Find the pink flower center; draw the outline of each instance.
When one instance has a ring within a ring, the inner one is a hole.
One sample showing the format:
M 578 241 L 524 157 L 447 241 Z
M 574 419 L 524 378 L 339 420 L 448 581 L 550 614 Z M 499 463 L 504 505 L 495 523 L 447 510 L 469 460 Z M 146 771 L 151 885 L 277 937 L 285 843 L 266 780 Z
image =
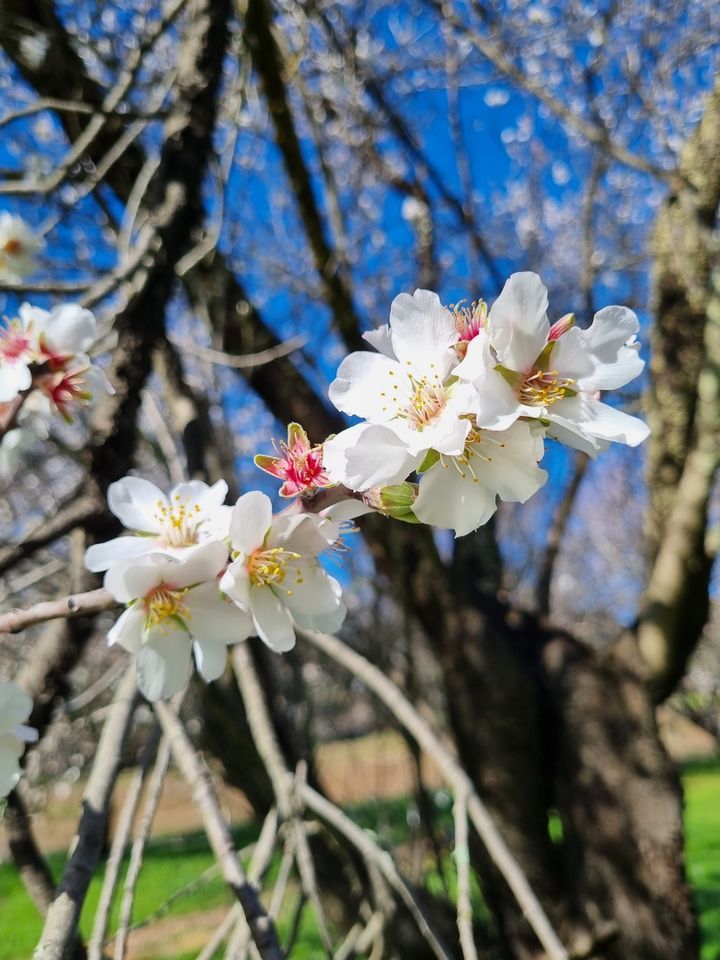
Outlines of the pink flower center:
M 83 375 L 85 370 L 70 372 L 60 372 L 43 377 L 38 381 L 38 385 L 42 391 L 61 414 L 66 417 L 68 408 L 73 402 L 85 402 L 91 399 L 91 393 L 87 391 Z
M 469 307 L 457 305 L 453 308 L 453 317 L 458 334 L 460 342 L 468 342 L 475 338 L 481 330 L 487 326 L 487 304 L 481 300 L 472 303 Z
M 0 335 L 0 357 L 7 362 L 11 363 L 16 362 L 25 357 L 29 357 L 31 353 L 31 341 L 27 334 L 22 330 L 15 326 L 8 326 Z

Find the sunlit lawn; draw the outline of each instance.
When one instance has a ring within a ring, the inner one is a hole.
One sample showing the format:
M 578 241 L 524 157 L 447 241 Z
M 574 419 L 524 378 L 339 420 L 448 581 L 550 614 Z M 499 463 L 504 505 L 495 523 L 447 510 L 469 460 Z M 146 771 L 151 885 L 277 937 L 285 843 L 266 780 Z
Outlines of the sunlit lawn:
M 213 858 L 202 835 L 193 835 L 155 840 L 149 844 L 136 894 L 134 922 L 160 915 L 178 918 L 231 905 L 231 899 L 213 865 Z M 702 960 L 720 960 L 720 763 L 689 766 L 685 771 L 687 851 L 690 877 L 695 890 L 703 935 Z M 11 866 L 0 866 L 0 960 L 28 960 L 36 943 L 41 925 L 36 912 Z M 400 800 L 356 807 L 352 813 L 363 825 L 397 841 L 402 840 L 406 822 L 406 805 Z M 305 911 L 292 957 L 305 960 L 322 955 L 322 945 L 310 913 Z M 85 937 L 89 934 L 101 884 L 101 877 L 95 877 L 83 914 L 82 927 Z M 144 954 L 147 960 L 165 958 L 184 960 L 197 956 L 198 949 L 170 954 L 161 950 Z M 281 935 L 286 937 L 291 926 L 296 898 L 290 893 L 288 907 L 280 918 Z M 235 830 L 236 842 L 240 848 L 254 840 L 253 827 Z M 62 870 L 63 856 L 53 855 L 50 862 L 56 875 Z M 111 929 L 115 929 L 118 907 L 116 902 L 111 918 Z

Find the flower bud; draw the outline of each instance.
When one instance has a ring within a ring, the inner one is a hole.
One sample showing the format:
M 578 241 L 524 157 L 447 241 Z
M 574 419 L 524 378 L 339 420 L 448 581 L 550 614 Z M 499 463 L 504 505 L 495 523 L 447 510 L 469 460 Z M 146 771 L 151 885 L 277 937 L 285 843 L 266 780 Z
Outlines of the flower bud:
M 570 330 L 576 323 L 575 315 L 573 313 L 569 313 L 558 320 L 551 326 L 548 335 L 548 342 L 555 341 L 559 339 L 564 334 Z
M 420 523 L 413 511 L 412 507 L 417 496 L 418 488 L 415 484 L 406 481 L 400 484 L 382 487 L 379 493 L 380 508 L 384 514 L 398 520 L 411 523 Z

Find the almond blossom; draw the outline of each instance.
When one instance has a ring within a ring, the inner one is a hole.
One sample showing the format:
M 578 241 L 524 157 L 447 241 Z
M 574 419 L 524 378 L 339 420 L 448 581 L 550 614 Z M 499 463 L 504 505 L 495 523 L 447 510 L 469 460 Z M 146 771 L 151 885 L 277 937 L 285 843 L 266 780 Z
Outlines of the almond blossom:
M 43 245 L 41 240 L 21 217 L 12 215 L 5 211 L 0 214 L 0 280 L 4 281 L 19 282 L 24 277 L 34 271 L 36 267 L 36 255 Z
M 25 725 L 24 721 L 28 719 L 32 710 L 32 701 L 29 695 L 16 684 L 11 682 L 1 682 L 0 687 L 0 797 L 4 797 L 13 789 L 20 778 L 22 772 L 18 761 L 24 750 L 26 743 L 35 742 L 38 738 L 37 731 Z
M 459 383 L 451 374 L 459 359 L 454 347 L 460 337 L 452 315 L 443 305 L 435 293 L 417 289 L 413 295 L 401 294 L 392 302 L 389 326 L 364 336 L 380 353 L 354 352 L 344 359 L 329 390 L 330 399 L 341 412 L 362 417 L 371 424 L 385 426 L 396 435 L 411 457 L 433 448 L 447 454 L 461 454 L 470 426 L 462 416 L 468 406 L 472 393 L 467 384 Z
M 24 302 L 19 309 L 18 316 L 8 321 L 0 331 L 0 402 L 5 402 L 35 385 L 48 399 L 53 407 L 69 420 L 73 404 L 90 402 L 100 394 L 114 392 L 102 370 L 91 362 L 88 351 L 93 347 L 101 333 L 93 313 L 76 304 L 63 304 L 48 312 Z
M 255 633 L 275 652 L 285 652 L 295 645 L 294 623 L 308 629 L 332 631 L 340 627 L 346 612 L 339 583 L 325 572 L 316 557 L 328 547 L 328 537 L 320 519 L 311 514 L 285 513 L 273 518 L 271 500 L 263 493 L 252 491 L 240 497 L 234 507 L 230 524 L 232 560 L 220 582 L 220 588 L 251 616 Z
M 224 543 L 217 541 L 202 545 L 179 560 L 165 554 L 151 553 L 111 567 L 105 575 L 104 586 L 116 600 L 128 605 L 108 634 L 109 644 L 118 643 L 137 657 L 135 661 L 140 691 L 150 700 L 166 698 L 181 690 L 189 679 L 193 655 L 199 672 L 207 682 L 217 679 L 225 668 L 227 646 L 245 639 L 252 633 L 252 622 L 249 616 L 222 594 L 216 581 L 227 563 L 228 553 Z
M 109 509 L 132 534 L 90 546 L 86 552 L 85 560 L 86 568 L 96 573 L 107 570 L 117 563 L 155 553 L 162 553 L 179 559 L 204 542 L 223 539 L 228 536 L 231 508 L 223 506 L 229 485 L 223 479 L 210 486 L 201 481 L 192 481 L 175 485 L 167 495 L 149 481 L 138 477 L 128 476 L 109 485 L 107 497 Z
M 644 366 L 636 340 L 639 324 L 636 315 L 626 307 L 610 306 L 598 312 L 587 330 L 575 327 L 571 316 L 564 317 L 551 327 L 547 317 L 548 291 L 535 273 L 517 273 L 510 277 L 489 313 L 487 328 L 469 342 L 465 358 L 454 371 L 460 379 L 472 383 L 477 392 L 477 421 L 487 426 L 506 427 L 509 421 L 522 417 L 538 419 L 548 424 L 548 435 L 595 456 L 611 440 L 634 446 L 646 439 L 649 431 L 645 423 L 599 401 L 599 391 L 621 387 L 640 374 Z
M 507 501 L 524 503 L 547 481 L 547 473 L 537 466 L 544 453 L 543 430 L 539 425 L 519 421 L 508 429 L 499 432 L 472 427 L 462 456 L 450 457 L 436 454 L 421 475 L 418 494 L 411 509 L 420 522 L 454 530 L 456 537 L 469 533 L 487 522 L 496 511 L 498 498 Z

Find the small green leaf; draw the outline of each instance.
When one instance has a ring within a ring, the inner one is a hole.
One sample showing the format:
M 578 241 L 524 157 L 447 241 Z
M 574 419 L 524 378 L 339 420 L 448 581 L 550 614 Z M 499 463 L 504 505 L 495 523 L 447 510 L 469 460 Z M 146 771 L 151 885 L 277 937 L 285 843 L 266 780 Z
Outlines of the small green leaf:
M 431 448 L 428 452 L 420 465 L 417 469 L 417 472 L 424 472 L 428 470 L 440 460 L 440 454 Z

